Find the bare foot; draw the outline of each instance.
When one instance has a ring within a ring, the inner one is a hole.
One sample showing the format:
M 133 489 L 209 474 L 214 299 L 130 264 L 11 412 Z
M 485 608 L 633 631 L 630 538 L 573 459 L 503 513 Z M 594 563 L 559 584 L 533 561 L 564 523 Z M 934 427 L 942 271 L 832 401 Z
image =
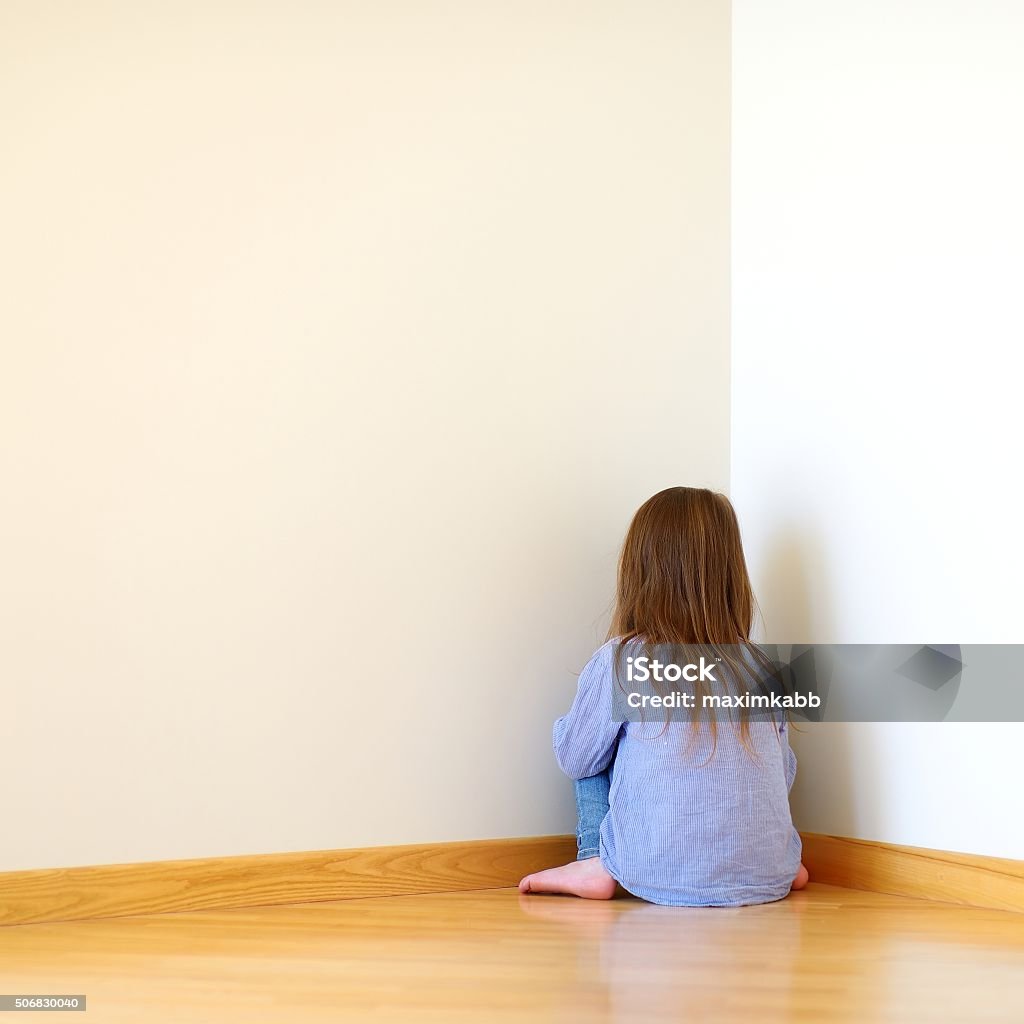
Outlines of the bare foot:
M 616 881 L 603 867 L 600 858 L 594 857 L 528 875 L 519 882 L 519 892 L 524 893 L 558 893 L 574 895 L 587 899 L 608 900 L 614 896 L 616 888 Z
M 801 890 L 808 884 L 809 878 L 809 874 L 805 866 L 801 863 L 798 871 L 791 885 L 791 891 Z

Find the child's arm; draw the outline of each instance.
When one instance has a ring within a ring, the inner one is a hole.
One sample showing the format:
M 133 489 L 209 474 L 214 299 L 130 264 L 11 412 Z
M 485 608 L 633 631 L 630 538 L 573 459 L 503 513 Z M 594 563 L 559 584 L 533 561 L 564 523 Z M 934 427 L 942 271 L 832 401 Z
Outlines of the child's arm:
M 577 780 L 595 775 L 605 770 L 613 758 L 623 723 L 613 721 L 612 713 L 613 659 L 616 645 L 607 643 L 591 659 L 580 675 L 576 697 L 568 714 L 556 721 L 553 732 L 553 746 L 558 763 L 563 772 L 572 779 Z

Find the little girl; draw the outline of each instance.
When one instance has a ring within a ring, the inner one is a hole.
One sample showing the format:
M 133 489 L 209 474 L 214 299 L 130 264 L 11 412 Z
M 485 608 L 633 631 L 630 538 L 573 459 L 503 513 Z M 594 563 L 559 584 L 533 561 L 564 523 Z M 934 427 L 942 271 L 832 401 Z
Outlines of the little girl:
M 774 901 L 807 884 L 808 874 L 801 862 L 801 840 L 791 821 L 788 794 L 796 773 L 796 758 L 789 746 L 785 719 L 772 717 L 717 726 L 714 721 L 614 721 L 612 710 L 617 658 L 623 644 L 748 644 L 755 606 L 735 513 L 726 496 L 708 490 L 676 487 L 655 494 L 635 513 L 619 560 L 616 605 L 607 643 L 596 652 L 580 675 L 577 694 L 569 713 L 554 724 L 554 750 L 560 767 L 576 784 L 578 858 L 575 862 L 524 877 L 518 888 L 525 893 L 565 893 L 591 899 L 611 899 L 618 883 L 629 892 L 652 903 L 680 906 L 733 906 Z

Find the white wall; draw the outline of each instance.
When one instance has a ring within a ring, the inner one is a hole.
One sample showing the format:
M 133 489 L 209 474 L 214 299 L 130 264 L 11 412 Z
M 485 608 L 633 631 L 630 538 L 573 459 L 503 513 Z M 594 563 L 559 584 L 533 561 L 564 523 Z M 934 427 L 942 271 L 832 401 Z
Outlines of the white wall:
M 427 3 L 44 3 L 5 3 L 0 11 L 0 224 L 0 471 L 5 489 L 0 520 L 0 815 L 6 823 L 0 869 L 564 832 L 572 828 L 570 790 L 550 755 L 550 723 L 570 702 L 577 672 L 604 630 L 616 550 L 632 510 L 653 491 L 677 481 L 724 487 L 728 480 L 728 6 L 723 0 L 488 4 L 437 0 Z
M 769 638 L 783 642 L 1022 642 L 1020 580 L 1024 576 L 1019 459 L 1022 428 L 1019 349 L 1024 336 L 1021 283 L 1024 278 L 1024 136 L 1020 130 L 1024 75 L 1024 5 L 996 0 L 839 2 L 835 0 L 737 0 L 733 5 L 733 301 L 732 493 L 739 510 Z M 798 743 L 803 766 L 794 795 L 799 826 L 813 831 L 1009 857 L 1024 857 L 1024 815 L 1020 795 L 1024 725 L 937 725 L 807 726 Z

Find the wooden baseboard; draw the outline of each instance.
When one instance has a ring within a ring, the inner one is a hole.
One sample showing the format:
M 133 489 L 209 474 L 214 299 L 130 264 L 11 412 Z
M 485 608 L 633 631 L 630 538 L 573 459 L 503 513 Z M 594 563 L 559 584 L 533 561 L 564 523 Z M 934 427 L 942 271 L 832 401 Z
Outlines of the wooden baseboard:
M 0 873 L 0 926 L 209 909 L 223 909 L 513 886 L 524 874 L 574 858 L 576 840 L 571 836 L 540 837 L 112 865 Z M 1024 913 L 1024 862 L 809 833 L 803 833 L 804 859 L 813 881 L 850 888 Z
M 0 925 L 64 921 L 210 909 L 220 909 L 513 886 L 525 874 L 575 858 L 576 844 L 573 836 L 539 837 L 187 860 L 0 873 Z
M 812 881 L 850 888 L 993 909 L 1024 912 L 1024 861 L 950 852 L 803 832 L 804 860 Z

